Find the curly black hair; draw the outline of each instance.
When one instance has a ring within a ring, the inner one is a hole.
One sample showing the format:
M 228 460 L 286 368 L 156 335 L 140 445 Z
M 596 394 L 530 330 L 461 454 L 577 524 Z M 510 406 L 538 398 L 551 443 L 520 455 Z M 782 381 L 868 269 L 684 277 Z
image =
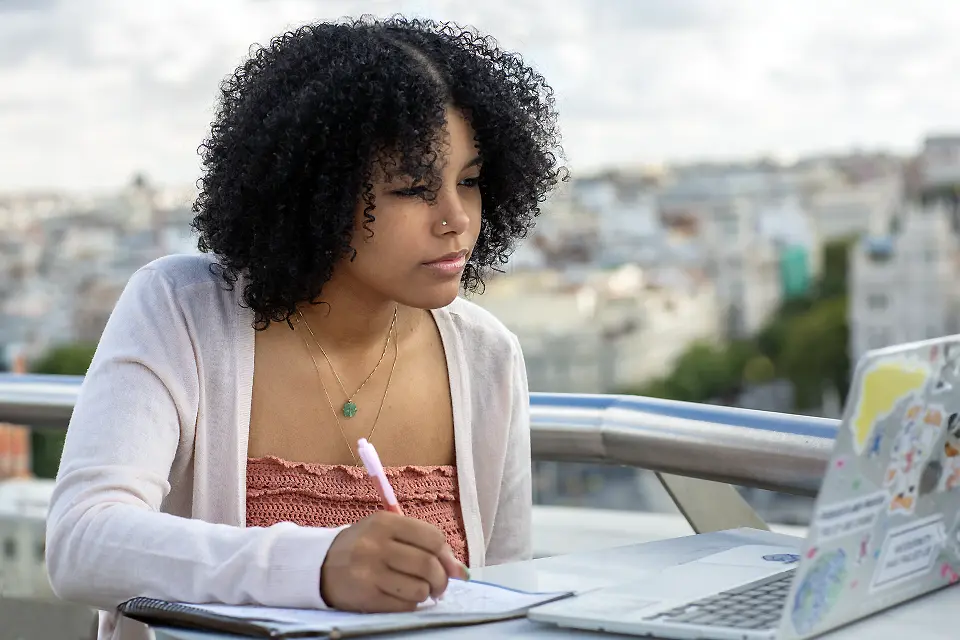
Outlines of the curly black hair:
M 515 53 L 503 51 L 493 39 L 456 24 L 394 17 L 382 21 L 365 15 L 359 19 L 307 25 L 281 35 L 256 50 L 222 85 L 218 109 L 209 136 L 199 148 L 204 168 L 193 210 L 200 251 L 216 254 L 216 269 L 229 288 L 244 274 L 243 305 L 253 309 L 256 329 L 290 319 L 298 303 L 316 301 L 338 262 L 350 256 L 357 202 L 365 203 L 365 231 L 373 233 L 375 204 L 371 184 L 376 177 L 404 175 L 427 187 L 423 196 L 429 200 L 437 188 L 445 110 L 450 104 L 460 109 L 474 129 L 483 165 L 479 186 L 483 205 L 480 235 L 461 281 L 466 291 L 482 288 L 484 273 L 505 263 L 516 241 L 526 235 L 550 190 L 567 176 L 559 161 L 561 150 L 552 88 Z

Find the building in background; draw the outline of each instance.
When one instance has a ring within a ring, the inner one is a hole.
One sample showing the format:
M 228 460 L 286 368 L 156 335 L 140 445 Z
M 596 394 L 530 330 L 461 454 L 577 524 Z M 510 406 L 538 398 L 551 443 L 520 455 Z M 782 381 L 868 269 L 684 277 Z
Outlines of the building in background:
M 906 206 L 893 225 L 893 232 L 866 236 L 851 248 L 849 298 L 850 356 L 853 362 L 869 350 L 911 341 L 933 338 L 960 332 L 960 243 L 952 228 L 950 210 L 940 203 L 928 206 Z
M 155 188 L 139 176 L 127 187 L 114 194 L 76 196 L 72 198 L 48 196 L 0 197 L 0 227 L 7 232 L 0 244 L 0 348 L 15 343 L 31 361 L 57 344 L 76 342 L 96 342 L 122 290 L 133 272 L 154 259 L 173 253 L 197 253 L 196 241 L 191 229 L 190 190 Z
M 712 282 L 701 272 L 671 268 L 656 270 L 624 265 L 616 269 L 596 272 L 560 272 L 548 270 L 511 274 L 490 280 L 482 296 L 473 300 L 490 311 L 518 336 L 525 355 L 530 387 L 535 391 L 602 393 L 637 385 L 668 373 L 679 356 L 695 341 L 720 341 L 721 335 L 716 293 Z
M 919 187 L 921 192 L 930 196 L 935 196 L 939 193 L 955 195 L 960 183 L 960 135 L 934 135 L 925 138 L 918 159 Z
M 882 231 L 904 199 L 904 181 L 902 172 L 898 171 L 859 182 L 846 180 L 827 185 L 810 196 L 810 213 L 818 235 L 825 241 L 844 239 Z
M 705 225 L 708 266 L 716 284 L 726 336 L 731 339 L 747 338 L 757 334 L 783 302 L 779 249 L 775 242 L 761 231 L 761 210 L 757 201 L 737 197 L 726 202 L 715 204 Z
M 0 482 L 0 595 L 11 598 L 33 598 L 54 599 L 46 573 L 45 560 L 45 522 L 54 484 L 53 480 L 27 479 L 9 479 Z

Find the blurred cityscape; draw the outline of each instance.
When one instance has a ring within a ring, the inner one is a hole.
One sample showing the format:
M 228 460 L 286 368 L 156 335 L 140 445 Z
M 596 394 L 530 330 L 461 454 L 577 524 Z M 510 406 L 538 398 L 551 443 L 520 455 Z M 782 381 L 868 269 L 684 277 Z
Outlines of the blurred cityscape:
M 960 325 L 960 220 L 956 201 L 960 179 L 960 136 L 936 135 L 919 141 L 915 155 L 901 156 L 879 152 L 807 157 L 788 164 L 771 160 L 629 168 L 574 178 L 546 203 L 534 232 L 516 251 L 505 273 L 495 274 L 475 301 L 495 313 L 522 341 L 532 391 L 638 394 L 767 410 L 837 417 L 853 362 L 867 349 L 958 332 Z M 0 368 L 82 375 L 109 314 L 129 276 L 140 266 L 165 254 L 197 252 L 190 226 L 193 190 L 155 185 L 140 174 L 116 194 L 3 193 L 0 202 Z M 650 474 L 632 469 L 538 462 L 535 494 L 539 503 L 656 511 L 673 508 Z M 59 435 L 35 434 L 28 441 L 11 426 L 0 439 L 0 474 L 53 476 L 59 458 Z M 751 500 L 775 522 L 806 522 L 809 500 L 753 493 Z

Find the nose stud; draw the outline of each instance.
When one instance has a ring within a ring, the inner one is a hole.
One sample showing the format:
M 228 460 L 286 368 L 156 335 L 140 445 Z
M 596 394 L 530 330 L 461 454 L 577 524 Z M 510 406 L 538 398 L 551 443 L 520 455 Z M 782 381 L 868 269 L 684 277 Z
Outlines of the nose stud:
M 448 224 L 446 220 L 442 220 L 441 223 L 442 226 L 447 226 L 447 224 Z

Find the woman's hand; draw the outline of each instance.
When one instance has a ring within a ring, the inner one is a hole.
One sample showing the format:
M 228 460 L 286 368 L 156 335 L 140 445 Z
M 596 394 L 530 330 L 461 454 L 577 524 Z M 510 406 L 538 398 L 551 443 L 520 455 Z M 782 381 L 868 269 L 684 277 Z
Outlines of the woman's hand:
M 442 532 L 428 523 L 384 511 L 380 511 L 341 531 L 328 550 L 321 572 L 320 594 L 328 606 L 345 611 L 380 612 L 400 612 L 413 610 L 429 597 L 439 597 L 445 591 L 449 578 L 467 579 L 469 575 L 466 567 L 455 558 Z

